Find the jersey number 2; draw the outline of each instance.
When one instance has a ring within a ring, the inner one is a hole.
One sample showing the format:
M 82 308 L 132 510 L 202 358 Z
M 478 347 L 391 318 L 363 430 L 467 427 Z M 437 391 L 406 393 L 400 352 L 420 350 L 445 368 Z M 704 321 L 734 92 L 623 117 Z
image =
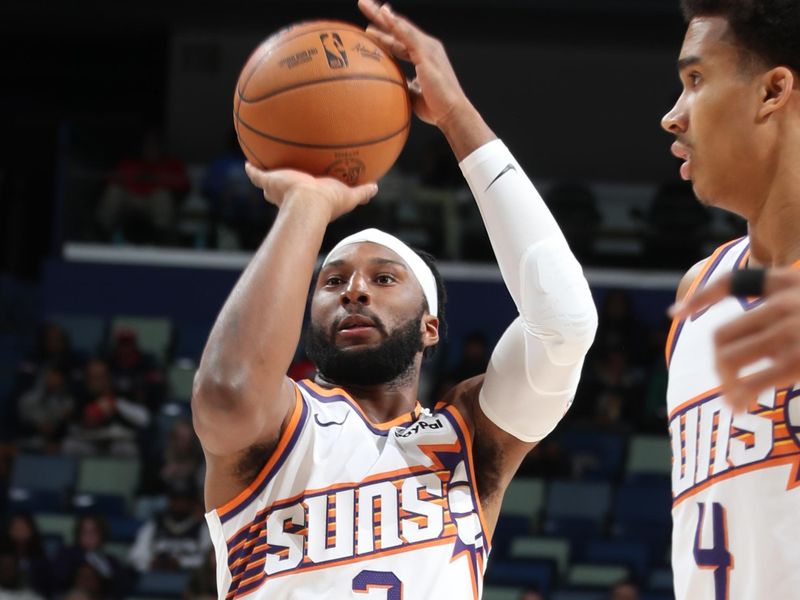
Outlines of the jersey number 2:
M 729 575 L 732 564 L 732 558 L 727 546 L 727 527 L 725 510 L 719 502 L 710 503 L 712 517 L 713 545 L 709 548 L 701 548 L 701 536 L 707 503 L 698 503 L 699 515 L 694 544 L 694 559 L 699 568 L 714 569 L 714 576 L 715 600 L 727 600 L 729 591 Z
M 354 577 L 352 587 L 353 591 L 361 593 L 366 593 L 373 589 L 387 589 L 386 600 L 402 600 L 403 594 L 403 588 L 402 583 L 397 576 L 390 572 L 386 571 L 381 571 L 363 570 Z

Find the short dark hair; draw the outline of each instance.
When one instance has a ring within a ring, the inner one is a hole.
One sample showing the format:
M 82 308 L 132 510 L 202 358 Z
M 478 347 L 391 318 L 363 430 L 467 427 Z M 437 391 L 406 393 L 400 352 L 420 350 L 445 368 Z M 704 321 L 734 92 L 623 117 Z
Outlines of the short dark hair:
M 786 66 L 800 74 L 800 2 L 796 0 L 681 0 L 683 15 L 687 22 L 696 17 L 709 16 L 719 16 L 727 20 L 738 44 L 760 59 L 769 67 Z
M 430 269 L 434 277 L 437 290 L 437 302 L 438 306 L 437 315 L 439 322 L 438 328 L 440 343 L 445 341 L 447 334 L 446 309 L 447 295 L 445 286 L 435 258 L 430 254 L 422 250 L 412 248 L 414 251 Z M 424 358 L 432 357 L 439 346 L 437 345 L 426 348 L 423 354 Z

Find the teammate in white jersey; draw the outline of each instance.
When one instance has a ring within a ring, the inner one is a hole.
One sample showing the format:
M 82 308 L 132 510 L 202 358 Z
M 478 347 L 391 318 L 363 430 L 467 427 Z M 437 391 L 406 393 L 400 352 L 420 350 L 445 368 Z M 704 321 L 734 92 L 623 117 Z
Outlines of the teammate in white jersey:
M 279 209 L 275 223 L 226 302 L 208 340 L 195 381 L 192 414 L 207 460 L 205 495 L 208 522 L 216 550 L 220 598 L 342 599 L 367 598 L 398 600 L 480 598 L 483 571 L 504 491 L 526 453 L 556 426 L 574 396 L 584 357 L 593 339 L 597 318 L 588 285 L 557 224 L 524 172 L 465 97 L 440 43 L 385 7 L 361 0 L 360 7 L 371 22 L 370 33 L 394 54 L 413 63 L 417 76 L 411 87 L 417 116 L 444 132 L 481 210 L 505 283 L 520 313 L 495 348 L 486 374 L 458 384 L 433 412 L 423 411 L 416 402 L 422 356 L 438 343 L 445 296 L 434 266 L 395 237 L 370 229 L 342 240 L 326 257 L 312 289 L 307 351 L 319 371 L 314 381 L 294 382 L 285 376 L 300 336 L 308 287 L 328 222 L 368 201 L 378 189 L 374 184 L 350 188 L 340 182 L 288 170 L 260 171 L 248 165 L 248 174 Z
M 737 339 L 736 328 L 759 320 L 762 299 L 745 292 L 734 296 L 713 295 L 734 281 L 759 280 L 757 268 L 787 268 L 800 259 L 800 67 L 800 2 L 796 0 L 683 0 L 688 26 L 678 63 L 684 89 L 674 108 L 663 118 L 663 127 L 677 137 L 672 153 L 685 161 L 679 170 L 684 179 L 690 179 L 699 200 L 741 215 L 748 221 L 748 236 L 724 245 L 688 272 L 678 289 L 679 308 L 666 346 L 669 368 L 668 407 L 673 456 L 673 567 L 677 600 L 800 599 L 800 571 L 796 568 L 800 525 L 800 386 L 793 380 L 772 379 L 773 384 L 736 411 L 724 394 L 739 402 L 736 380 L 769 367 L 745 340 L 727 344 L 724 338 Z M 701 301 L 705 288 L 719 301 L 691 303 L 696 294 Z M 715 339 L 723 342 L 724 356 L 715 353 Z

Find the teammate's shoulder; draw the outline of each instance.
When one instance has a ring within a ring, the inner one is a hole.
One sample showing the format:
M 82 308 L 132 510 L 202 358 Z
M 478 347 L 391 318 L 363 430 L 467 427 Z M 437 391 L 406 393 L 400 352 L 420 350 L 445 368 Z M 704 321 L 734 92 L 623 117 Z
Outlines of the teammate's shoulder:
M 699 278 L 709 265 L 709 263 L 716 263 L 716 259 L 738 245 L 748 243 L 748 237 L 744 236 L 729 241 L 717 247 L 711 255 L 699 261 L 688 270 L 681 279 L 677 289 L 676 297 L 676 301 L 681 301 L 687 294 L 691 288 L 693 283 Z M 714 268 L 712 264 L 711 268 Z
M 676 294 L 676 301 L 680 301 L 685 297 L 694 281 L 700 274 L 711 257 L 709 256 L 697 262 L 684 274 L 679 283 Z

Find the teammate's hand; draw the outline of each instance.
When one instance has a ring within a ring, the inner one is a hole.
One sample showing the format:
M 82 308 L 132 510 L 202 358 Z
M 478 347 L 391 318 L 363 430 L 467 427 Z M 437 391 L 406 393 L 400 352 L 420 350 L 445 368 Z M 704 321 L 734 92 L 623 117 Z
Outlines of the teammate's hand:
M 307 198 L 316 205 L 329 211 L 328 219 L 331 221 L 353 210 L 356 206 L 367 203 L 378 191 L 377 184 L 371 183 L 351 187 L 336 179 L 328 177 L 315 177 L 306 173 L 290 169 L 262 170 L 247 162 L 244 169 L 253 184 L 262 189 L 266 200 L 280 208 L 289 198 L 300 196 Z
M 716 366 L 722 382 L 722 392 L 727 402 L 737 411 L 745 410 L 761 391 L 771 387 L 782 388 L 800 382 L 800 270 L 785 267 L 767 270 L 764 282 L 764 303 L 718 329 L 714 337 Z M 731 274 L 727 274 L 688 299 L 675 305 L 670 311 L 674 318 L 684 319 L 720 301 L 731 293 Z M 771 359 L 772 363 L 769 367 L 748 375 L 740 375 L 741 369 L 764 358 Z
M 416 76 L 409 84 L 415 112 L 422 121 L 441 127 L 461 109 L 470 106 L 440 41 L 422 31 L 407 19 L 393 12 L 387 3 L 380 6 L 373 0 L 358 0 L 358 6 L 371 23 L 365 32 L 399 59 L 411 62 L 415 65 Z

